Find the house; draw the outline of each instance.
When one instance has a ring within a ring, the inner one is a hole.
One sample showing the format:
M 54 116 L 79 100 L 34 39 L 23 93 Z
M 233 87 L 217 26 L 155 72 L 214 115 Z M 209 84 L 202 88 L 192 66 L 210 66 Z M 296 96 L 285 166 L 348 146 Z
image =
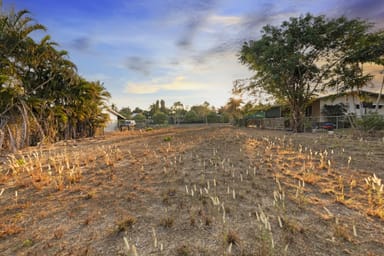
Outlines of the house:
M 104 129 L 105 132 L 110 132 L 115 131 L 119 129 L 119 121 L 122 120 L 126 119 L 126 117 L 125 117 L 116 111 L 110 108 L 108 108 L 105 110 L 105 114 L 108 114 L 109 118 L 109 120 L 106 124 L 106 125 Z
M 340 103 L 344 105 L 346 110 L 346 114 L 353 114 L 359 117 L 374 111 L 376 110 L 376 105 L 379 94 L 375 92 L 365 90 L 361 90 L 358 94 L 356 91 L 351 92 L 347 92 L 336 94 L 332 94 L 320 97 L 313 101 L 313 103 L 308 107 L 306 112 L 306 116 L 314 117 L 318 117 L 320 122 L 324 122 L 328 119 L 323 115 L 324 105 L 336 105 Z M 378 104 L 378 113 L 384 115 L 384 97 L 382 97 Z

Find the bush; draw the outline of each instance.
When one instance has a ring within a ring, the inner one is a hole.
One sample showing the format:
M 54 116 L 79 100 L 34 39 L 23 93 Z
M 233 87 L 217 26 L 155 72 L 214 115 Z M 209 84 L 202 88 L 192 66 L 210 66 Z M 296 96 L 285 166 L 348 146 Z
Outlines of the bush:
M 159 111 L 154 114 L 152 118 L 155 124 L 166 124 L 167 119 L 168 121 L 168 116 L 164 113 Z
M 362 118 L 357 121 L 358 128 L 366 132 L 376 131 L 380 130 L 384 130 L 384 116 L 380 115 L 376 113 L 372 113 L 372 114 L 365 115 L 361 117 Z

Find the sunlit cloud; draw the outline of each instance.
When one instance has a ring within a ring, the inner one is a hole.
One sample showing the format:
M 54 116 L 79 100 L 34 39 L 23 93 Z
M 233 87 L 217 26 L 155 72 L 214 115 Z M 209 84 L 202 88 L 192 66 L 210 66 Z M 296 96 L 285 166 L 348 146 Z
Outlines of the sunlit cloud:
M 202 84 L 191 81 L 186 80 L 184 76 L 177 76 L 172 81 L 163 83 L 159 80 L 153 80 L 149 83 L 127 83 L 124 91 L 125 93 L 134 94 L 152 94 L 156 93 L 160 91 L 191 91 L 200 90 L 205 87 Z
M 240 24 L 244 21 L 243 17 L 239 16 L 233 16 L 217 15 L 213 14 L 215 15 L 211 15 L 207 20 L 209 22 L 215 24 L 231 25 L 235 25 Z

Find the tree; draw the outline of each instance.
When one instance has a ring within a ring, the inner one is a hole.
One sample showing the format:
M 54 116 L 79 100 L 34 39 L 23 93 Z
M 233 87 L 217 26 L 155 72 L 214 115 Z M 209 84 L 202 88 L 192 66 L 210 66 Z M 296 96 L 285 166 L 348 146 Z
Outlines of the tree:
M 190 111 L 195 111 L 193 112 L 197 115 L 197 119 L 196 122 L 208 123 L 208 119 L 207 118 L 208 114 L 213 110 L 209 108 L 210 104 L 206 101 L 204 103 L 200 105 L 196 105 L 191 107 Z
M 230 119 L 231 122 L 236 123 L 241 119 L 243 115 L 242 115 L 240 107 L 243 102 L 241 98 L 239 98 L 231 97 L 225 106 L 225 113 L 226 111 L 229 115 Z
M 152 118 L 155 124 L 165 124 L 168 119 L 168 117 L 165 113 L 158 111 L 153 115 L 153 117 Z
M 41 30 L 45 31 L 45 27 L 33 21 L 27 10 L 16 12 L 12 10 L 8 13 L 0 12 L 0 80 L 1 84 L 0 91 L 0 148 L 5 144 L 7 148 L 15 150 L 29 145 L 33 145 L 43 141 L 54 141 L 59 139 L 76 138 L 80 136 L 93 136 L 96 128 L 101 127 L 107 117 L 102 111 L 105 106 L 105 101 L 111 96 L 100 82 L 89 82 L 78 75 L 75 64 L 68 60 L 66 51 L 56 49 L 57 44 L 51 40 L 49 35 L 44 36 L 40 41 L 35 41 L 30 35 L 33 31 Z
M 160 111 L 164 113 L 168 113 L 168 110 L 165 105 L 165 101 L 163 100 L 164 99 L 160 100 Z
M 256 72 L 250 84 L 243 83 L 235 84 L 234 90 L 254 92 L 259 89 L 263 90 L 289 106 L 291 115 L 292 129 L 297 132 L 303 130 L 303 122 L 306 107 L 310 104 L 314 96 L 320 91 L 331 86 L 335 87 L 345 83 L 342 78 L 352 67 L 351 63 L 355 63 L 358 59 L 361 63 L 367 61 L 362 58 L 363 49 L 369 49 L 367 40 L 359 44 L 354 44 L 355 40 L 359 40 L 370 34 L 368 29 L 372 26 L 365 21 L 353 19 L 349 20 L 344 17 L 329 20 L 322 16 L 315 17 L 308 14 L 297 18 L 292 18 L 282 23 L 280 27 L 268 25 L 263 28 L 261 39 L 244 43 L 240 52 L 239 60 L 251 70 Z M 354 79 L 360 79 L 359 83 L 370 79 L 357 70 L 353 70 Z M 377 55 L 380 51 L 374 51 L 371 55 Z
M 142 108 L 137 107 L 132 111 L 132 113 L 136 113 L 136 114 L 145 112 L 141 109 Z
M 143 115 L 145 114 L 140 113 L 136 114 L 133 118 L 136 122 L 144 122 L 146 119 L 147 118 Z
M 171 111 L 173 115 L 175 125 L 176 124 L 180 124 L 180 121 L 182 121 L 184 114 L 185 116 L 186 110 L 184 109 L 184 105 L 179 101 L 178 101 L 174 103 L 171 108 Z
M 359 97 L 364 97 L 361 92 L 361 88 L 365 86 L 368 82 L 372 80 L 374 76 L 369 73 L 364 72 L 364 63 L 372 63 L 380 65 L 384 65 L 384 32 L 366 33 L 372 26 L 372 24 L 366 23 L 360 23 L 357 21 L 352 24 L 353 30 L 348 37 L 349 38 L 345 43 L 343 51 L 345 52 L 345 58 L 335 67 L 336 78 L 333 78 L 329 84 L 334 86 L 336 84 L 338 92 L 344 92 L 348 90 L 355 92 L 353 95 L 353 101 L 356 94 Z M 362 101 L 360 101 L 360 109 L 362 115 L 363 111 Z
M 190 123 L 195 123 L 200 121 L 201 123 L 201 120 L 199 120 L 199 117 L 197 113 L 192 109 L 186 113 L 184 118 L 185 122 Z
M 120 114 L 126 117 L 126 119 L 131 119 L 132 113 L 131 109 L 129 107 L 126 107 L 122 108 L 119 112 Z

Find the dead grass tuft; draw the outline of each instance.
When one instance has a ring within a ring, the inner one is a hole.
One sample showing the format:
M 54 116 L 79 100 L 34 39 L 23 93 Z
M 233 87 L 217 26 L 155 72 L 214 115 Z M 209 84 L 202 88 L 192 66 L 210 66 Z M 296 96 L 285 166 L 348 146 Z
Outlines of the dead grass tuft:
M 117 223 L 117 231 L 118 233 L 122 232 L 127 231 L 136 223 L 136 218 L 134 216 L 128 215 L 123 218 L 125 219 L 123 219 Z
M 241 241 L 240 237 L 237 232 L 231 229 L 225 234 L 225 243 L 229 246 L 231 244 L 235 246 L 236 246 L 240 247 Z

